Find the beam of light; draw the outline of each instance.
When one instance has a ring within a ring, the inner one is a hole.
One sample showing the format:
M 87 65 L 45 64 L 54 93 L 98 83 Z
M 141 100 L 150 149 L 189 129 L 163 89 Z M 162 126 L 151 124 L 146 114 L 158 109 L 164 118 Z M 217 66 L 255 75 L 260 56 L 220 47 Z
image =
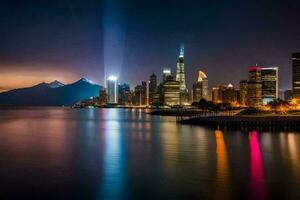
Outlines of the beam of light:
M 266 199 L 266 196 L 265 179 L 262 155 L 258 139 L 258 133 L 255 131 L 251 131 L 249 137 L 249 143 L 250 163 L 250 199 L 256 200 L 265 199 Z
M 103 28 L 104 34 L 103 40 L 104 49 L 103 47 L 104 57 L 104 81 L 109 74 L 114 74 L 119 77 L 120 77 L 122 69 L 125 48 L 126 30 L 126 18 L 124 12 L 124 2 L 121 0 L 106 0 L 104 8 L 103 24 Z
M 223 135 L 223 132 L 219 130 L 215 130 L 216 144 L 217 163 L 216 174 L 216 185 L 217 183 L 216 190 L 216 199 L 230 199 L 229 196 L 230 185 L 229 178 L 229 166 L 227 152 L 226 146 Z

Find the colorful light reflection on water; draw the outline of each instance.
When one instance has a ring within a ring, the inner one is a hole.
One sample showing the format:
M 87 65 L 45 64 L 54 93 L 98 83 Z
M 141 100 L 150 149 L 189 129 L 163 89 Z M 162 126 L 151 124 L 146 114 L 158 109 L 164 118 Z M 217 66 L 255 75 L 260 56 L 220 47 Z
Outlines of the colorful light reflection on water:
M 249 134 L 249 143 L 250 163 L 250 191 L 251 189 L 250 195 L 250 199 L 256 200 L 265 199 L 266 197 L 265 181 L 264 166 L 260 146 L 258 138 L 258 134 L 255 130 Z
M 8 199 L 33 198 L 43 199 L 47 197 L 54 199 L 166 199 L 260 199 L 268 198 L 293 199 L 300 198 L 300 133 L 270 133 L 250 132 L 217 131 L 195 126 L 183 126 L 175 123 L 174 117 L 163 117 L 146 115 L 143 110 L 107 109 L 96 109 L 78 110 L 62 108 L 21 108 L 0 110 L 0 177 L 1 195 Z

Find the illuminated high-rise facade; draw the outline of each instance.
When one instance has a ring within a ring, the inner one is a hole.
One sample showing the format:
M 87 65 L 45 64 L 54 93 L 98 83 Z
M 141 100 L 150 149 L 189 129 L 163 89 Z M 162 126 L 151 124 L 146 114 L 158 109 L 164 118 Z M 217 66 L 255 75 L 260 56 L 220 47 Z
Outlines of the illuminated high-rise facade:
M 223 88 L 222 93 L 222 103 L 232 103 L 237 101 L 238 93 L 238 91 L 234 88 L 232 84 L 228 84 L 228 86 Z
M 247 103 L 248 86 L 248 81 L 246 80 L 242 80 L 241 82 L 240 80 L 239 87 L 239 103 L 242 105 L 247 105 L 248 101 Z
M 108 80 L 107 81 L 107 89 L 108 103 L 112 104 L 116 104 L 117 102 L 117 78 L 113 76 L 109 76 Z
M 197 82 L 193 84 L 193 102 L 198 102 L 203 98 L 207 100 L 209 99 L 208 88 L 208 82 L 206 74 L 202 71 L 199 71 L 198 74 L 198 80 Z
M 262 103 L 262 83 L 261 72 L 261 68 L 257 66 L 250 66 L 248 70 L 248 90 L 247 92 L 248 106 L 255 107 L 260 106 Z
M 185 74 L 184 63 L 184 47 L 183 44 L 180 48 L 180 54 L 177 61 L 177 65 L 176 78 L 176 82 L 177 80 L 180 84 L 180 90 L 182 91 L 186 90 Z
M 139 106 L 145 106 L 147 102 L 147 83 L 144 81 L 142 81 L 142 85 L 137 85 L 134 90 L 134 105 Z
M 293 97 L 299 99 L 300 99 L 300 52 L 298 53 L 296 53 L 292 54 L 292 66 L 293 88 Z
M 129 102 L 128 101 L 130 94 L 130 88 L 129 84 L 125 83 L 121 84 L 119 84 L 118 87 L 118 104 L 121 105 L 128 105 L 131 103 Z
M 153 103 L 153 99 L 157 89 L 157 77 L 154 73 L 150 76 L 149 85 L 149 104 L 152 105 Z
M 261 68 L 262 89 L 262 98 L 263 104 L 266 104 L 278 98 L 279 97 L 278 92 L 278 67 L 270 67 L 266 68 Z
M 212 101 L 215 103 L 232 103 L 237 101 L 238 97 L 238 90 L 235 89 L 232 84 L 228 84 L 228 86 L 221 86 L 213 87 L 212 90 Z
M 171 69 L 169 68 L 163 68 L 163 81 L 166 81 L 168 76 L 172 75 L 171 74 Z
M 105 87 L 104 89 L 102 88 L 99 93 L 99 104 L 102 105 L 106 104 L 108 100 L 107 99 L 107 93 Z
M 180 84 L 179 82 L 175 80 L 173 76 L 169 75 L 170 76 L 167 76 L 163 83 L 162 93 L 163 105 L 168 106 L 175 106 L 180 105 Z
M 178 58 L 177 61 L 176 79 L 176 81 L 178 81 L 180 85 L 180 104 L 184 104 L 184 103 L 188 102 L 188 93 L 186 85 L 185 76 L 184 59 L 184 45 L 181 45 L 180 49 L 180 53 Z

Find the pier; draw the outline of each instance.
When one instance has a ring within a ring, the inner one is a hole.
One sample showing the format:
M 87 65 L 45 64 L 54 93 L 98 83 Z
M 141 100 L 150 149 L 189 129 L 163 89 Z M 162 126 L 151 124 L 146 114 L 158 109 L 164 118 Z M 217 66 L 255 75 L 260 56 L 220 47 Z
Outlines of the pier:
M 300 115 L 290 115 L 230 115 L 224 116 L 218 115 L 220 116 L 190 116 L 189 118 L 183 117 L 177 117 L 177 122 L 182 124 L 186 124 L 206 126 L 216 128 L 225 129 L 223 128 L 234 129 L 247 129 L 270 130 L 300 130 Z

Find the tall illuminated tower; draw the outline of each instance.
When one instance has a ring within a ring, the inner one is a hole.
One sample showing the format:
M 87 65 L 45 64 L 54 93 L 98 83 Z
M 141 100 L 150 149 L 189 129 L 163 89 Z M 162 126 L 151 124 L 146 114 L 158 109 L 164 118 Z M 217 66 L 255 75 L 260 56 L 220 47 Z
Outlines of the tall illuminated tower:
M 184 45 L 181 45 L 180 50 L 180 54 L 177 60 L 177 66 L 176 77 L 176 81 L 179 82 L 180 86 L 180 105 L 184 105 L 188 103 L 188 97 L 189 99 L 188 91 L 186 85 L 185 77 L 184 60 Z
M 107 81 L 107 91 L 108 99 L 108 103 L 112 104 L 116 104 L 117 102 L 117 78 L 114 76 L 109 76 L 109 77 Z
M 300 52 L 298 53 L 296 53 L 292 54 L 292 69 L 293 85 L 293 98 L 295 98 L 300 99 Z
M 248 83 L 247 92 L 248 106 L 252 107 L 256 107 L 261 105 L 262 103 L 262 81 L 261 72 L 261 68 L 257 66 L 250 66 L 248 70 Z
M 270 67 L 266 68 L 261 68 L 262 89 L 262 98 L 263 104 L 266 104 L 278 98 L 279 97 L 278 90 L 278 67 Z
M 181 45 L 180 50 L 180 54 L 177 60 L 177 65 L 176 78 L 176 82 L 177 80 L 180 84 L 180 90 L 183 92 L 187 91 L 186 90 L 185 74 L 184 65 L 184 45 Z

